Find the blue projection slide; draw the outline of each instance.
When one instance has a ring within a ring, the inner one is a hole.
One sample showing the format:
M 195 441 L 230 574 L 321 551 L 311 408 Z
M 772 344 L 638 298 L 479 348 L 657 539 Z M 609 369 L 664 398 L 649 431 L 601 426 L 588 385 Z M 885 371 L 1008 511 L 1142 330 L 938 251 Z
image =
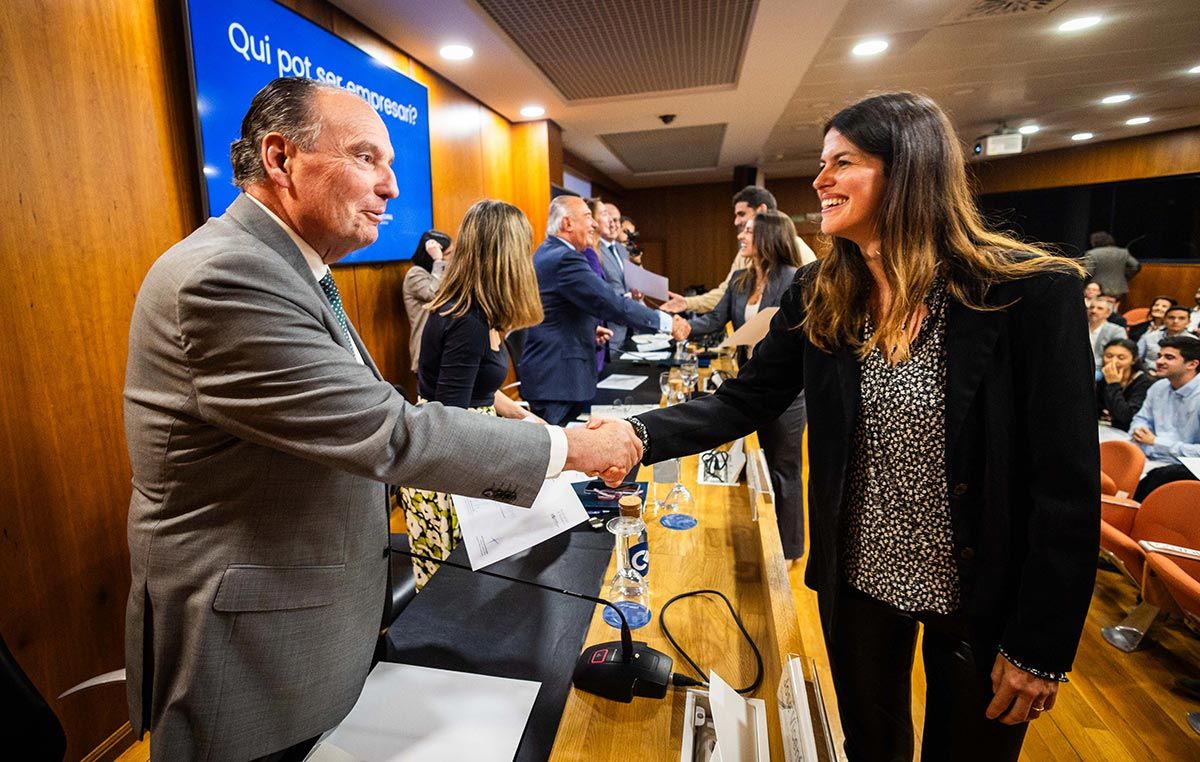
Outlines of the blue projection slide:
M 400 196 L 389 202 L 377 242 L 345 258 L 342 263 L 403 260 L 410 258 L 422 233 L 432 226 L 432 210 L 427 88 L 371 57 L 366 53 L 271 0 L 244 0 L 235 4 L 219 0 L 188 0 L 187 5 L 200 145 L 209 214 L 220 215 L 239 193 L 231 182 L 229 145 L 239 137 L 241 121 L 256 91 L 279 76 L 306 76 L 359 94 L 376 109 L 389 132 L 396 156 L 394 165 Z

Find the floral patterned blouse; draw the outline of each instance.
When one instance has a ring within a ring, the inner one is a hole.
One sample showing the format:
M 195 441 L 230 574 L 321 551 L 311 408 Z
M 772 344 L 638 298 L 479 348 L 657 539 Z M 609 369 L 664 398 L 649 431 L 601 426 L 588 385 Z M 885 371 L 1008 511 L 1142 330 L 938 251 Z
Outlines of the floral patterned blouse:
M 903 611 L 948 614 L 960 608 L 961 586 L 954 557 L 945 450 L 946 388 L 946 290 L 943 281 L 936 281 L 925 299 L 928 311 L 907 360 L 890 366 L 877 347 L 863 362 L 861 378 L 861 399 L 853 438 L 847 510 L 842 538 L 843 578 L 852 588 Z M 875 329 L 869 315 L 864 328 L 864 339 L 871 338 Z

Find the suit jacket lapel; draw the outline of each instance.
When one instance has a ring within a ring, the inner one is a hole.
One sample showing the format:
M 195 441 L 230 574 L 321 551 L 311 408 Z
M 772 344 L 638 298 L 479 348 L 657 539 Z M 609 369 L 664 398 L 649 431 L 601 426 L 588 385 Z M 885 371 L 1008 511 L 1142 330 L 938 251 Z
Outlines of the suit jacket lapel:
M 321 309 L 324 324 L 334 341 L 353 354 L 353 349 L 333 313 L 327 298 L 314 277 L 307 261 L 285 231 L 250 199 L 242 193 L 229 207 L 226 213 L 248 232 L 285 260 L 297 273 L 313 292 Z M 351 331 L 358 345 L 365 364 L 382 380 L 382 376 L 367 352 L 352 323 L 350 323 Z
M 953 452 L 972 401 L 984 376 L 992 366 L 992 358 L 1005 316 L 1003 311 L 983 312 L 967 308 L 951 298 L 947 305 L 947 331 L 946 342 L 947 364 L 946 401 L 946 443 L 948 452 Z

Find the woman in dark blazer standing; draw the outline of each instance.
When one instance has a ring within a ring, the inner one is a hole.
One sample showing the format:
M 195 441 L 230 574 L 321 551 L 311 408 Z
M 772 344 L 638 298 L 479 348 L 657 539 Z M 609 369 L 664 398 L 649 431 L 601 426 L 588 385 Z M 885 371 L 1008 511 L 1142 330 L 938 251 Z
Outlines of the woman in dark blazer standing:
M 751 267 L 733 274 L 728 287 L 714 310 L 686 321 L 676 315 L 673 326 L 673 338 L 683 341 L 692 333 L 704 334 L 722 330 L 730 321 L 735 329 L 740 328 L 753 314 L 771 307 L 778 307 L 784 294 L 794 281 L 800 256 L 796 243 L 796 231 L 791 219 L 778 211 L 765 211 L 746 221 L 737 238 L 750 259 Z M 805 398 L 801 393 L 781 416 L 759 429 L 759 439 L 765 453 L 775 495 L 775 506 L 784 555 L 790 561 L 798 561 L 804 554 L 804 511 L 802 481 L 803 455 L 803 434 L 806 423 Z
M 709 397 L 631 418 L 648 463 L 702 450 L 754 430 L 787 409 L 801 391 L 808 397 L 811 547 L 805 582 L 816 591 L 850 760 L 912 760 L 911 666 L 920 623 L 927 689 L 921 759 L 1017 760 L 1028 721 L 1050 710 L 1075 654 L 1093 588 L 1099 533 L 1099 462 L 1093 390 L 1094 365 L 1080 304 L 1082 271 L 1077 265 L 986 229 L 970 195 L 961 149 L 949 120 L 930 99 L 905 92 L 873 96 L 842 110 L 826 125 L 821 171 L 813 184 L 821 199 L 823 232 L 834 237 L 831 254 L 802 270 L 743 373 Z

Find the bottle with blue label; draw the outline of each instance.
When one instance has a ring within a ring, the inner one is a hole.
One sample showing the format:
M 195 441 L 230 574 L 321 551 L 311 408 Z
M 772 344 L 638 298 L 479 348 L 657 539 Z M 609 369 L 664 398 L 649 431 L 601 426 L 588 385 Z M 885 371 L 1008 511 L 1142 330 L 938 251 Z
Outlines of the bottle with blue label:
M 634 495 L 627 495 L 620 499 L 620 515 L 610 520 L 606 528 L 616 536 L 616 571 L 609 585 L 609 600 L 624 613 L 631 630 L 647 625 L 651 618 L 648 579 L 649 557 L 646 525 L 641 517 L 641 499 Z M 613 627 L 620 627 L 620 620 L 611 609 L 606 608 L 602 614 L 603 619 Z

